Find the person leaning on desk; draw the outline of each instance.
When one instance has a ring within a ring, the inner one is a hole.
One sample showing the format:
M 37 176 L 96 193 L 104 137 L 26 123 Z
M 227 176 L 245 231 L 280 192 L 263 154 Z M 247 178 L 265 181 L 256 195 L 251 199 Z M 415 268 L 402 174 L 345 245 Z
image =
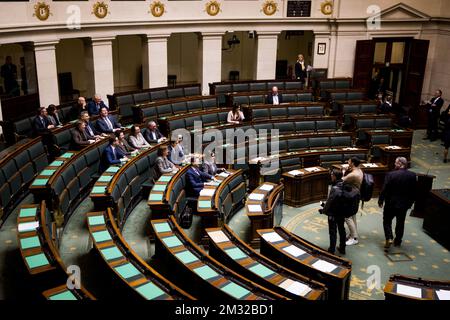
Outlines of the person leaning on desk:
M 201 171 L 200 166 L 200 161 L 199 157 L 194 157 L 191 162 L 192 164 L 191 168 L 189 168 L 186 174 L 186 189 L 185 189 L 187 196 L 192 197 L 199 197 L 200 192 L 204 187 L 206 182 L 213 179 L 213 176 L 207 173 Z
M 215 174 L 223 172 L 226 170 L 223 168 L 218 168 L 216 162 L 215 154 L 216 153 L 212 152 L 208 155 L 205 155 L 204 160 L 201 166 L 201 171 L 208 174 L 212 176 L 217 175 Z

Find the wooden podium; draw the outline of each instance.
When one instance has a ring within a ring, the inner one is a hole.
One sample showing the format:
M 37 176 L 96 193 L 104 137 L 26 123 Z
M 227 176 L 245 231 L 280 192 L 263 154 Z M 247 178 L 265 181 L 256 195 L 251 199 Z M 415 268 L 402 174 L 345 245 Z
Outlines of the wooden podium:
M 381 161 L 382 163 L 387 165 L 388 166 L 388 170 L 393 170 L 395 167 L 395 159 L 398 157 L 405 157 L 410 163 L 411 159 L 410 161 L 411 148 L 408 148 L 399 146 L 395 146 L 391 145 L 392 146 L 384 146 L 380 148 L 381 154 Z
M 450 189 L 439 189 L 430 191 L 425 199 L 424 212 L 423 229 L 434 239 L 448 250 L 450 250 Z
M 295 207 L 299 207 L 316 201 L 325 200 L 328 194 L 328 187 L 330 180 L 329 170 L 321 167 L 311 167 L 287 172 L 283 174 L 285 189 L 285 204 Z

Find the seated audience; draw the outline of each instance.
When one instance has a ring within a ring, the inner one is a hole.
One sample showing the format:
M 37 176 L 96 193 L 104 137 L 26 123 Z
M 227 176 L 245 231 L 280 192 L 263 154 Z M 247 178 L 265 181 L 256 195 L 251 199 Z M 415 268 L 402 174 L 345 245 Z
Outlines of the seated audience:
M 203 172 L 213 176 L 217 174 L 225 171 L 225 169 L 217 167 L 215 153 L 211 151 L 210 155 L 205 155 L 204 160 L 202 164 L 201 169 Z
M 102 171 L 106 170 L 109 166 L 114 165 L 120 164 L 124 161 L 128 160 L 125 153 L 118 147 L 119 143 L 119 139 L 115 136 L 111 135 L 109 139 L 109 144 L 104 150 L 102 155 L 102 159 L 101 163 Z
M 83 111 L 80 115 L 80 120 L 84 121 L 86 125 L 85 130 L 86 136 L 87 134 L 88 139 L 93 139 L 98 140 L 102 138 L 102 134 L 96 130 L 95 126 L 89 121 L 90 117 L 87 111 Z
M 240 105 L 239 105 L 235 103 L 233 106 L 232 111 L 231 111 L 228 113 L 227 122 L 231 124 L 237 124 L 242 123 L 245 118 L 242 111 L 240 109 Z
M 130 146 L 130 145 L 125 138 L 125 135 L 123 131 L 119 131 L 115 133 L 115 135 L 118 139 L 119 140 L 118 147 L 119 148 L 128 156 L 129 155 L 133 152 L 135 152 L 138 150 Z
M 62 126 L 62 123 L 59 117 L 58 111 L 57 107 L 53 104 L 50 104 L 47 109 L 48 113 L 48 117 L 51 123 L 52 124 L 56 127 L 57 126 Z
M 158 156 L 155 161 L 155 180 L 157 180 L 161 175 L 165 173 L 169 173 L 178 171 L 178 170 L 174 164 L 168 159 L 168 154 L 169 152 L 167 146 L 163 146 L 158 149 Z
M 277 105 L 283 103 L 283 99 L 282 94 L 278 92 L 278 89 L 275 85 L 272 89 L 271 93 L 269 93 L 266 99 L 266 104 Z
M 145 140 L 150 144 L 156 144 L 166 140 L 166 139 L 157 128 L 156 122 L 154 121 L 149 121 L 145 132 L 144 135 Z
M 92 101 L 89 102 L 87 106 L 88 110 L 90 116 L 95 115 L 99 115 L 101 111 L 102 108 L 106 108 L 109 110 L 108 106 L 104 103 L 100 95 L 99 94 L 95 94 Z
M 38 115 L 34 118 L 33 123 L 33 127 L 35 134 L 40 135 L 48 134 L 50 131 L 50 129 L 56 128 L 55 127 L 50 121 L 48 118 L 48 113 L 46 108 L 45 107 L 41 107 L 38 111 Z
M 170 161 L 176 165 L 181 165 L 185 159 L 185 155 L 183 146 L 182 145 L 182 136 L 177 137 L 179 138 L 173 138 L 168 148 L 169 149 L 169 153 L 168 157 Z
M 186 174 L 186 192 L 187 196 L 192 197 L 198 197 L 200 192 L 204 187 L 204 183 L 214 178 L 210 174 L 200 171 L 200 159 L 196 156 L 192 161 L 192 166 L 188 170 Z
M 85 130 L 86 128 L 86 124 L 83 120 L 78 120 L 75 128 L 74 128 L 70 131 L 72 139 L 71 143 L 71 147 L 75 150 L 77 150 L 81 149 L 86 146 L 95 142 L 97 140 L 93 139 L 89 139 L 87 135 Z
M 150 144 L 146 141 L 141 132 L 139 126 L 135 125 L 131 127 L 131 131 L 128 139 L 129 139 L 130 144 L 134 149 L 138 149 L 146 148 L 150 147 Z
M 75 119 L 79 118 L 80 114 L 85 111 L 86 112 L 88 112 L 87 104 L 85 98 L 81 96 L 78 99 L 76 104 L 72 107 L 71 112 L 71 116 L 74 120 Z
M 100 116 L 96 123 L 97 125 L 97 129 L 102 133 L 110 134 L 111 133 L 122 130 L 122 128 L 121 124 L 116 121 L 115 118 L 109 115 L 109 112 L 107 107 L 102 107 L 100 111 Z

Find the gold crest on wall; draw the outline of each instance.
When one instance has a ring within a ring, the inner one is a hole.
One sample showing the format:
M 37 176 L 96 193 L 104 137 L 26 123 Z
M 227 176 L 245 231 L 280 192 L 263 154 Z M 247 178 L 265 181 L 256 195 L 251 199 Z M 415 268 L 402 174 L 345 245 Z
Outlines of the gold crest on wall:
M 331 15 L 333 12 L 333 2 L 331 1 L 326 1 L 321 4 L 321 12 L 325 15 Z
M 206 12 L 211 16 L 215 16 L 221 11 L 220 8 L 220 3 L 219 3 L 215 0 L 211 1 L 206 4 Z
M 263 5 L 262 12 L 263 10 L 264 14 L 269 16 L 275 14 L 276 10 L 277 12 L 277 8 L 278 4 L 275 1 L 271 0 L 267 0 Z
M 36 16 L 39 20 L 44 21 L 48 19 L 51 14 L 50 10 L 50 6 L 48 5 L 44 2 L 38 2 L 34 7 L 34 12 L 33 16 Z
M 150 6 L 150 10 L 151 14 L 155 17 L 160 17 L 164 14 L 165 10 L 164 4 L 163 4 L 159 1 L 154 1 Z
M 96 2 L 93 6 L 93 10 L 92 15 L 93 13 L 96 17 L 101 19 L 107 17 L 105 16 L 109 13 L 108 10 L 108 5 L 103 2 Z

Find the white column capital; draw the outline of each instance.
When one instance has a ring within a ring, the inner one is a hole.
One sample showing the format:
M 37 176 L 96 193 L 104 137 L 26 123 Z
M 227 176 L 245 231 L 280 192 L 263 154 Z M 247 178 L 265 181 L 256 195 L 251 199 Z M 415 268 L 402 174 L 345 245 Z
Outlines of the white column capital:
M 226 32 L 204 32 L 200 33 L 202 39 L 205 40 L 218 40 L 218 39 L 222 40 L 222 38 L 225 33 Z
M 34 44 L 34 50 L 37 51 L 56 50 L 56 46 L 59 42 L 59 40 L 55 40 L 51 41 L 37 42 L 32 43 Z
M 263 39 L 272 39 L 277 38 L 281 31 L 257 31 L 256 34 L 258 38 Z
M 112 41 L 116 38 L 114 37 L 99 37 L 97 38 L 90 38 L 91 40 L 92 46 L 110 45 L 112 44 Z
M 148 42 L 167 42 L 169 37 L 170 37 L 171 33 L 166 33 L 162 34 L 148 34 L 144 35 L 144 38 L 146 38 Z

